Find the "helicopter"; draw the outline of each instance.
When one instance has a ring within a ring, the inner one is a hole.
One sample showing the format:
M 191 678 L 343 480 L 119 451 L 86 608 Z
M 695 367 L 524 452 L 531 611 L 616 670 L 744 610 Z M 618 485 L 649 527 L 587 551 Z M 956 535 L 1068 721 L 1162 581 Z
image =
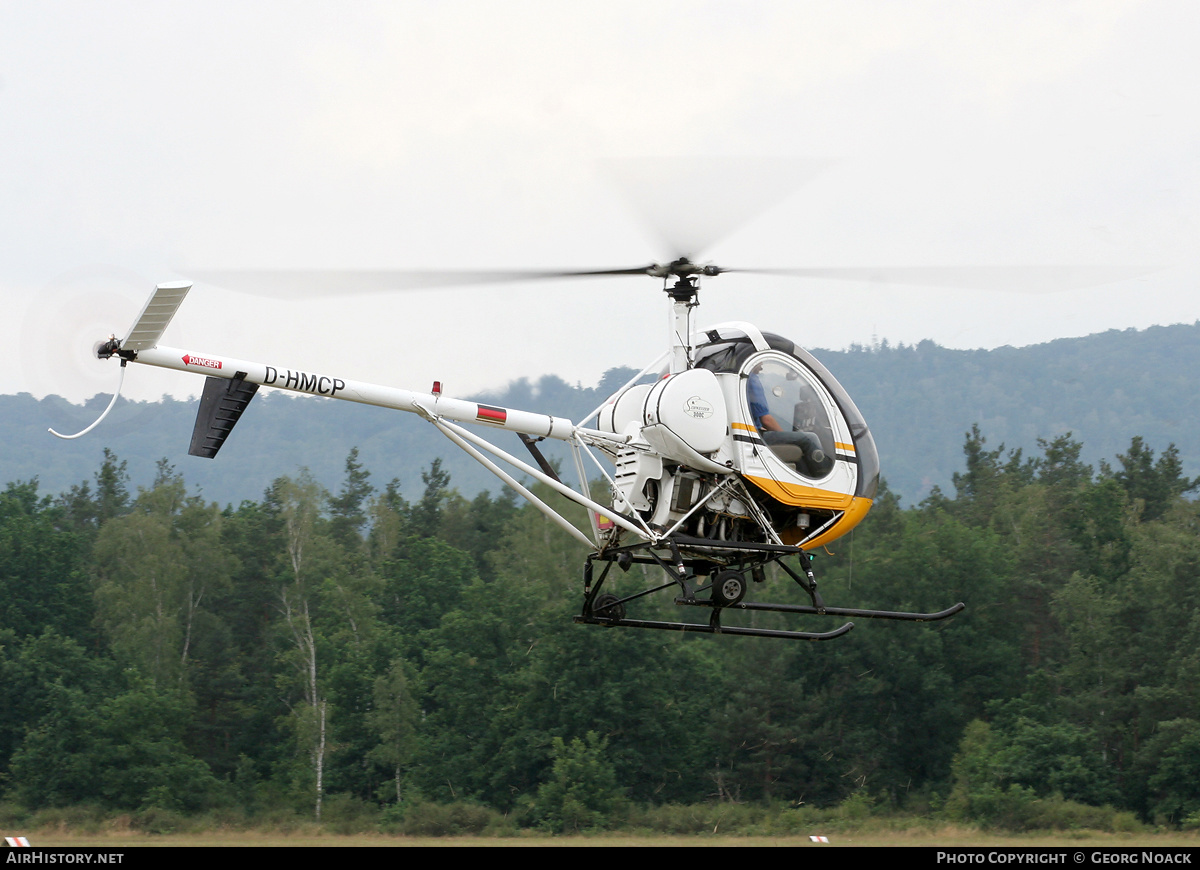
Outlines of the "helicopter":
M 271 364 L 158 344 L 193 285 L 191 281 L 159 283 L 124 338 L 113 335 L 93 346 L 98 359 L 119 359 L 121 379 L 107 408 L 93 424 L 69 438 L 78 438 L 98 426 L 116 403 L 127 365 L 132 362 L 206 376 L 189 449 L 191 455 L 214 459 L 261 386 L 417 413 L 589 550 L 582 569 L 582 607 L 574 622 L 587 625 L 819 641 L 841 637 L 855 626 L 851 620 L 830 631 L 787 630 L 725 624 L 725 614 L 755 611 L 843 618 L 937 621 L 963 611 L 963 602 L 933 613 L 828 607 L 819 592 L 811 554 L 852 531 L 870 511 L 879 482 L 879 457 L 870 429 L 847 392 L 812 354 L 784 338 L 741 321 L 693 329 L 701 280 L 747 269 L 728 269 L 681 258 L 632 268 L 564 272 L 454 273 L 436 283 L 627 275 L 660 279 L 669 307 L 669 348 L 580 422 L 444 396 L 439 381 L 421 393 Z M 707 620 L 671 621 L 630 618 L 628 612 L 640 598 L 672 591 L 675 605 L 708 610 Z M 811 604 L 799 605 L 752 600 L 774 564 L 806 593 Z M 658 566 L 666 580 L 626 596 L 610 590 L 613 565 L 627 573 L 634 565 Z M 513 475 L 532 477 L 586 511 L 587 527 L 576 526 Z M 569 487 L 537 446 L 546 439 L 564 442 L 569 448 L 579 485 Z M 515 432 L 528 450 L 532 464 L 498 447 L 463 424 Z M 607 504 L 592 499 L 588 462 L 609 488 Z M 810 277 L 826 270 L 790 271 Z M 219 284 L 220 274 L 203 277 Z

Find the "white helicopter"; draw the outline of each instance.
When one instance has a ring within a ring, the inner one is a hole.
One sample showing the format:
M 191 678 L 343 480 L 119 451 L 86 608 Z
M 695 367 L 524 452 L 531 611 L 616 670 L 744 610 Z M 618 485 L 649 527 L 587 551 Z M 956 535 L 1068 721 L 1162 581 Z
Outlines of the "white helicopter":
M 836 638 L 854 628 L 850 621 L 827 633 L 722 625 L 722 615 L 730 610 L 925 621 L 945 619 L 964 609 L 963 602 L 933 614 L 828 607 L 818 591 L 810 553 L 848 533 L 866 516 L 875 497 L 880 468 L 872 433 L 848 394 L 812 355 L 785 339 L 740 321 L 692 331 L 700 279 L 735 271 L 681 257 L 671 262 L 624 269 L 571 272 L 457 273 L 458 282 L 639 274 L 661 280 L 671 305 L 669 349 L 579 423 L 557 417 L 445 397 L 437 381 L 427 394 L 157 343 L 192 286 L 189 281 L 159 284 L 126 336 L 97 343 L 95 353 L 101 359 L 119 358 L 122 377 L 129 362 L 206 375 L 189 453 L 214 459 L 260 385 L 417 413 L 590 550 L 583 569 L 583 605 L 577 623 L 705 633 L 815 640 Z M 708 621 L 672 622 L 626 618 L 627 606 L 648 595 L 673 589 L 677 605 L 711 609 Z M 769 564 L 776 564 L 809 595 L 811 606 L 746 601 L 749 590 L 763 584 Z M 667 581 L 625 597 L 604 589 L 612 564 L 626 571 L 635 563 L 661 566 Z M 587 511 L 589 526 L 579 529 L 520 482 L 514 472 L 536 479 Z M 579 484 L 568 487 L 536 446 L 547 437 L 569 444 Z M 534 466 L 489 443 L 462 423 L 517 432 L 536 462 Z M 612 499 L 605 505 L 590 498 L 589 464 L 607 483 Z M 869 270 L 789 270 L 807 277 L 871 278 Z M 85 435 L 104 419 L 120 394 L 120 383 L 107 409 L 90 427 L 69 438 Z M 943 269 L 940 278 L 957 282 L 959 276 Z

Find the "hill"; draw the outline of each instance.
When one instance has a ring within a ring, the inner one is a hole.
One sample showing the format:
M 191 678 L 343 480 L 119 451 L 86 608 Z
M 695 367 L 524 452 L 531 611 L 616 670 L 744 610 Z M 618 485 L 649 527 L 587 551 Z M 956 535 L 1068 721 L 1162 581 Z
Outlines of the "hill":
M 953 473 L 961 470 L 964 433 L 977 423 L 992 446 L 1035 450 L 1037 442 L 1069 431 L 1085 445 L 1084 461 L 1110 460 L 1140 434 L 1156 452 L 1175 442 L 1189 476 L 1200 473 L 1200 325 L 1195 324 L 1103 333 L 1020 348 L 955 351 L 926 341 L 914 346 L 855 347 L 844 351 L 813 351 L 849 391 L 874 432 L 888 484 L 910 504 L 920 500 L 936 485 L 950 491 Z M 421 491 L 420 471 L 441 455 L 456 487 L 466 495 L 501 488 L 499 482 L 415 416 L 372 407 L 262 390 L 215 462 L 187 456 L 196 403 L 167 399 L 157 402 L 121 402 L 96 433 L 69 443 L 51 437 L 46 428 L 75 432 L 96 418 L 107 399 L 99 395 L 78 407 L 55 395 L 39 400 L 28 394 L 0 396 L 0 481 L 39 479 L 42 493 L 57 493 L 93 476 L 107 447 L 128 463 L 134 484 L 150 485 L 156 461 L 164 457 L 208 498 L 224 504 L 259 498 L 271 480 L 306 466 L 327 488 L 339 485 L 347 452 L 356 445 L 377 486 L 398 477 L 407 496 Z M 571 386 L 555 375 L 510 383 L 504 391 L 473 397 L 479 401 L 581 419 L 630 376 L 633 370 L 613 369 L 595 387 Z M 523 454 L 515 436 L 491 432 L 505 448 Z
M 1035 451 L 1038 441 L 1069 432 L 1084 445 L 1083 461 L 1094 464 L 1124 452 L 1137 434 L 1158 452 L 1174 442 L 1192 476 L 1200 470 L 1200 323 L 1109 332 L 1018 348 L 1006 347 L 993 350 L 950 350 L 927 341 L 917 345 L 816 353 L 854 398 L 874 433 L 880 450 L 883 473 L 894 491 L 918 502 L 935 484 L 948 491 L 953 473 L 963 468 L 962 449 L 965 433 L 977 422 L 990 445 Z

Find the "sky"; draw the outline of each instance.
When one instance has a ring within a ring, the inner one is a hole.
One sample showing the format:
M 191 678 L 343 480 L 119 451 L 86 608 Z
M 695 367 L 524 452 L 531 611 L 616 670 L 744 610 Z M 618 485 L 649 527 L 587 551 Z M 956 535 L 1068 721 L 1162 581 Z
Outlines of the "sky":
M 1045 295 L 728 274 L 704 282 L 697 325 L 742 319 L 817 349 L 930 340 L 955 348 L 1024 345 L 1103 331 L 1198 320 L 1200 135 L 1200 6 L 1190 0 L 1051 2 L 520 2 L 20 2 L 0 1 L 0 304 L 19 333 L 15 360 L 0 369 L 0 393 L 60 394 L 76 402 L 116 387 L 117 366 L 88 358 L 95 340 L 126 332 L 155 284 L 214 269 L 616 269 L 672 258 L 685 237 L 711 242 L 695 255 L 728 268 L 1069 265 L 1109 267 L 1125 280 Z M 667 346 L 667 307 L 660 283 L 648 278 L 593 279 L 365 294 L 348 278 L 318 298 L 268 298 L 198 281 L 162 341 L 188 350 L 424 391 L 437 378 L 449 395 L 466 395 L 550 372 L 590 387 L 612 366 L 648 364 Z M 138 400 L 199 394 L 202 382 L 191 375 L 131 366 L 123 393 Z

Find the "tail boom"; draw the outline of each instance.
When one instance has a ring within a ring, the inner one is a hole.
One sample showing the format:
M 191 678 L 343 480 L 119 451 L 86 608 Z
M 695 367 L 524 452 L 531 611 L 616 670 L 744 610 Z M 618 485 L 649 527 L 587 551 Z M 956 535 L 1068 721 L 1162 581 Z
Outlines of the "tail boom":
M 222 356 L 196 354 L 177 348 L 159 346 L 139 351 L 132 355 L 132 362 L 219 378 L 239 379 L 252 384 L 416 413 L 428 418 L 441 418 L 462 423 L 477 423 L 500 429 L 559 440 L 570 440 L 577 429 L 569 419 L 488 405 L 427 393 L 422 393 Z

